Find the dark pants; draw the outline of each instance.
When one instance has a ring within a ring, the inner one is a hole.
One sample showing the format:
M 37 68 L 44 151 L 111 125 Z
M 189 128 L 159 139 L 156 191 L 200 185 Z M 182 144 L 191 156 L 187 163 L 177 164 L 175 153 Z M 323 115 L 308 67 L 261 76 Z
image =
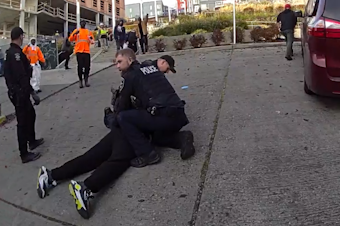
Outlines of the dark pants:
M 4 59 L 0 59 L 0 75 L 2 76 L 4 73 Z
M 35 125 L 36 115 L 35 110 L 31 102 L 29 94 L 27 97 L 18 98 L 17 94 L 15 94 L 11 95 L 9 92 L 9 97 L 11 101 L 15 108 L 15 112 L 17 120 L 17 134 L 19 146 L 20 156 L 23 156 L 28 153 L 27 148 L 27 144 L 35 141 Z
M 65 61 L 65 68 L 68 68 L 68 66 L 70 58 L 71 52 L 69 51 L 64 51 L 63 53 Z
M 91 58 L 89 53 L 77 53 L 76 56 L 77 56 L 78 70 L 78 75 L 80 82 L 84 78 L 86 79 L 89 75 L 90 70 Z
M 120 112 L 117 117 L 117 120 L 120 127 L 128 140 L 132 146 L 134 150 L 136 155 L 139 156 L 150 153 L 154 149 L 147 136 L 146 138 L 145 133 L 152 134 L 158 131 L 162 131 L 162 133 L 174 134 L 180 131 L 180 129 L 188 123 L 188 120 L 184 112 L 184 109 L 178 109 L 178 113 L 177 113 L 171 117 L 159 115 L 160 116 L 154 116 L 145 110 L 131 110 Z
M 294 35 L 294 31 L 292 30 L 286 30 L 282 31 L 282 33 L 284 36 L 285 37 L 287 50 L 286 51 L 286 57 L 290 57 L 293 56 L 293 47 Z
M 130 43 L 129 41 L 128 48 L 132 49 L 136 54 L 137 51 L 137 42 Z
M 57 168 L 52 170 L 51 175 L 54 180 L 59 181 L 71 179 L 77 176 L 94 170 L 94 172 L 84 182 L 87 188 L 89 188 L 94 193 L 98 192 L 107 185 L 122 175 L 130 166 L 130 160 L 136 157 L 131 146 L 119 128 L 114 128 L 102 139 L 88 151 L 82 155 L 77 157 L 74 159 Z
M 181 143 L 180 136 L 178 132 L 179 131 L 168 131 L 170 132 L 162 131 L 156 131 L 150 134 L 144 134 L 148 137 L 152 136 L 151 137 L 151 141 L 155 146 L 162 147 L 167 147 L 175 149 L 180 149 L 181 147 Z M 116 128 L 115 117 L 114 113 L 110 113 L 110 114 L 104 116 L 104 123 L 106 127 L 110 129 L 114 129 Z
M 116 40 L 116 47 L 118 52 L 120 49 L 123 49 L 124 41 L 125 40 Z
M 144 53 L 148 51 L 148 39 L 147 35 L 143 35 L 140 39 L 140 44 L 142 52 Z

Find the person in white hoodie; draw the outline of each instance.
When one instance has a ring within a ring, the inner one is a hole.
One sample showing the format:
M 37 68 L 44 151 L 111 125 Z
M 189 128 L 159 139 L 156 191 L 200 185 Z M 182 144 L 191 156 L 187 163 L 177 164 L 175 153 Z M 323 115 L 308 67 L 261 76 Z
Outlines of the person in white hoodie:
M 39 62 L 45 64 L 45 59 L 40 49 L 36 44 L 36 39 L 32 37 L 29 44 L 24 47 L 23 52 L 27 57 L 32 67 L 33 71 L 32 73 L 31 84 L 33 88 L 37 93 L 41 92 L 40 86 L 41 74 L 41 66 Z

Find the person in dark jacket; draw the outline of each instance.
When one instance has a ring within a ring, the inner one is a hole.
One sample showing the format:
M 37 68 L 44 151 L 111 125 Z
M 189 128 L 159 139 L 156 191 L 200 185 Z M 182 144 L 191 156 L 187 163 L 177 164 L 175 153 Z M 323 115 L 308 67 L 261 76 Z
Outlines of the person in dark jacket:
M 68 65 L 70 58 L 71 53 L 72 55 L 71 48 L 71 42 L 69 40 L 70 32 L 68 32 L 68 35 L 64 40 L 62 48 L 62 53 L 64 57 L 65 61 L 65 70 L 66 70 L 70 69 Z
M 285 6 L 285 10 L 278 15 L 277 19 L 277 23 L 279 23 L 279 26 L 282 33 L 285 36 L 287 49 L 285 58 L 288 60 L 292 60 L 293 52 L 293 48 L 294 34 L 294 30 L 297 23 L 297 18 L 295 12 L 291 10 L 291 6 L 290 4 L 286 4 Z
M 118 24 L 118 25 L 115 26 L 114 31 L 114 38 L 116 42 L 117 51 L 124 48 L 123 47 L 123 46 L 126 40 L 126 34 L 125 27 L 123 25 L 123 20 L 120 20 Z
M 161 132 L 164 134 L 171 134 L 179 132 L 181 128 L 188 124 L 189 122 L 184 110 L 185 102 L 179 98 L 174 89 L 163 73 L 155 65 L 142 65 L 137 62 L 134 52 L 130 49 L 124 49 L 117 52 L 116 57 L 116 66 L 122 73 L 122 80 L 115 103 L 114 109 L 116 114 L 115 125 L 120 127 L 133 148 L 137 157 L 130 162 L 133 167 L 143 167 L 151 164 L 155 164 L 161 161 L 161 157 L 150 143 L 148 137 L 145 136 L 145 133 L 149 133 Z
M 26 56 L 22 51 L 21 47 L 23 43 L 24 33 L 20 27 L 14 27 L 11 32 L 11 41 L 10 47 L 6 52 L 6 59 L 4 65 L 4 75 L 8 91 L 8 96 L 14 107 L 17 120 L 17 135 L 21 160 L 25 163 L 36 160 L 41 157 L 40 153 L 29 152 L 28 149 L 33 150 L 44 143 L 44 139 L 36 139 L 35 128 L 36 113 L 30 99 L 30 95 L 33 99 L 36 106 L 40 103 L 40 98 L 33 89 L 30 83 L 30 80 L 32 76 L 32 68 L 29 61 Z

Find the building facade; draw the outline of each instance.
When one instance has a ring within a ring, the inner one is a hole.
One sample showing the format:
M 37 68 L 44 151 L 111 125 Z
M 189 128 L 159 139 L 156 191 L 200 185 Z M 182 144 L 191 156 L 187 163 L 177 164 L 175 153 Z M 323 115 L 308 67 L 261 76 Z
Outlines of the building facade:
M 151 19 L 152 18 L 155 17 L 155 12 L 157 12 L 158 17 L 159 16 L 162 16 L 167 9 L 163 4 L 162 1 L 156 1 L 156 6 L 155 5 L 155 1 L 148 1 L 150 2 L 134 3 L 125 5 L 125 14 L 127 18 L 131 19 L 140 17 L 140 15 L 144 15 L 142 16 L 145 17 L 147 13 Z M 155 10 L 156 7 L 156 11 Z
M 16 26 L 21 26 L 29 37 L 40 35 L 53 35 L 57 32 L 67 34 L 68 31 L 72 31 L 77 27 L 76 22 L 76 8 L 77 0 L 0 0 L 0 37 L 9 37 L 10 30 Z M 115 10 L 115 19 L 117 20 L 125 17 L 125 7 L 124 0 L 78 0 L 80 4 L 80 18 L 88 22 L 87 23 L 88 28 L 93 28 L 101 22 L 112 26 L 112 7 L 114 4 Z

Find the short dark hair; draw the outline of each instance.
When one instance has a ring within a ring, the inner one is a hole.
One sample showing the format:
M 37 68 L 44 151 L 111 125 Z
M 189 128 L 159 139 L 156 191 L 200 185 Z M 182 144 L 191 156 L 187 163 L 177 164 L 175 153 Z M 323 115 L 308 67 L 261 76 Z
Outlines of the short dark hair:
M 11 40 L 15 40 L 19 38 L 20 36 L 24 34 L 24 32 L 22 28 L 18 27 L 14 27 L 11 31 Z
M 117 52 L 115 56 L 116 57 L 120 56 L 119 55 L 128 57 L 132 59 L 134 62 L 136 59 L 136 55 L 134 51 L 132 49 L 128 48 L 126 49 L 122 49 L 118 51 Z

